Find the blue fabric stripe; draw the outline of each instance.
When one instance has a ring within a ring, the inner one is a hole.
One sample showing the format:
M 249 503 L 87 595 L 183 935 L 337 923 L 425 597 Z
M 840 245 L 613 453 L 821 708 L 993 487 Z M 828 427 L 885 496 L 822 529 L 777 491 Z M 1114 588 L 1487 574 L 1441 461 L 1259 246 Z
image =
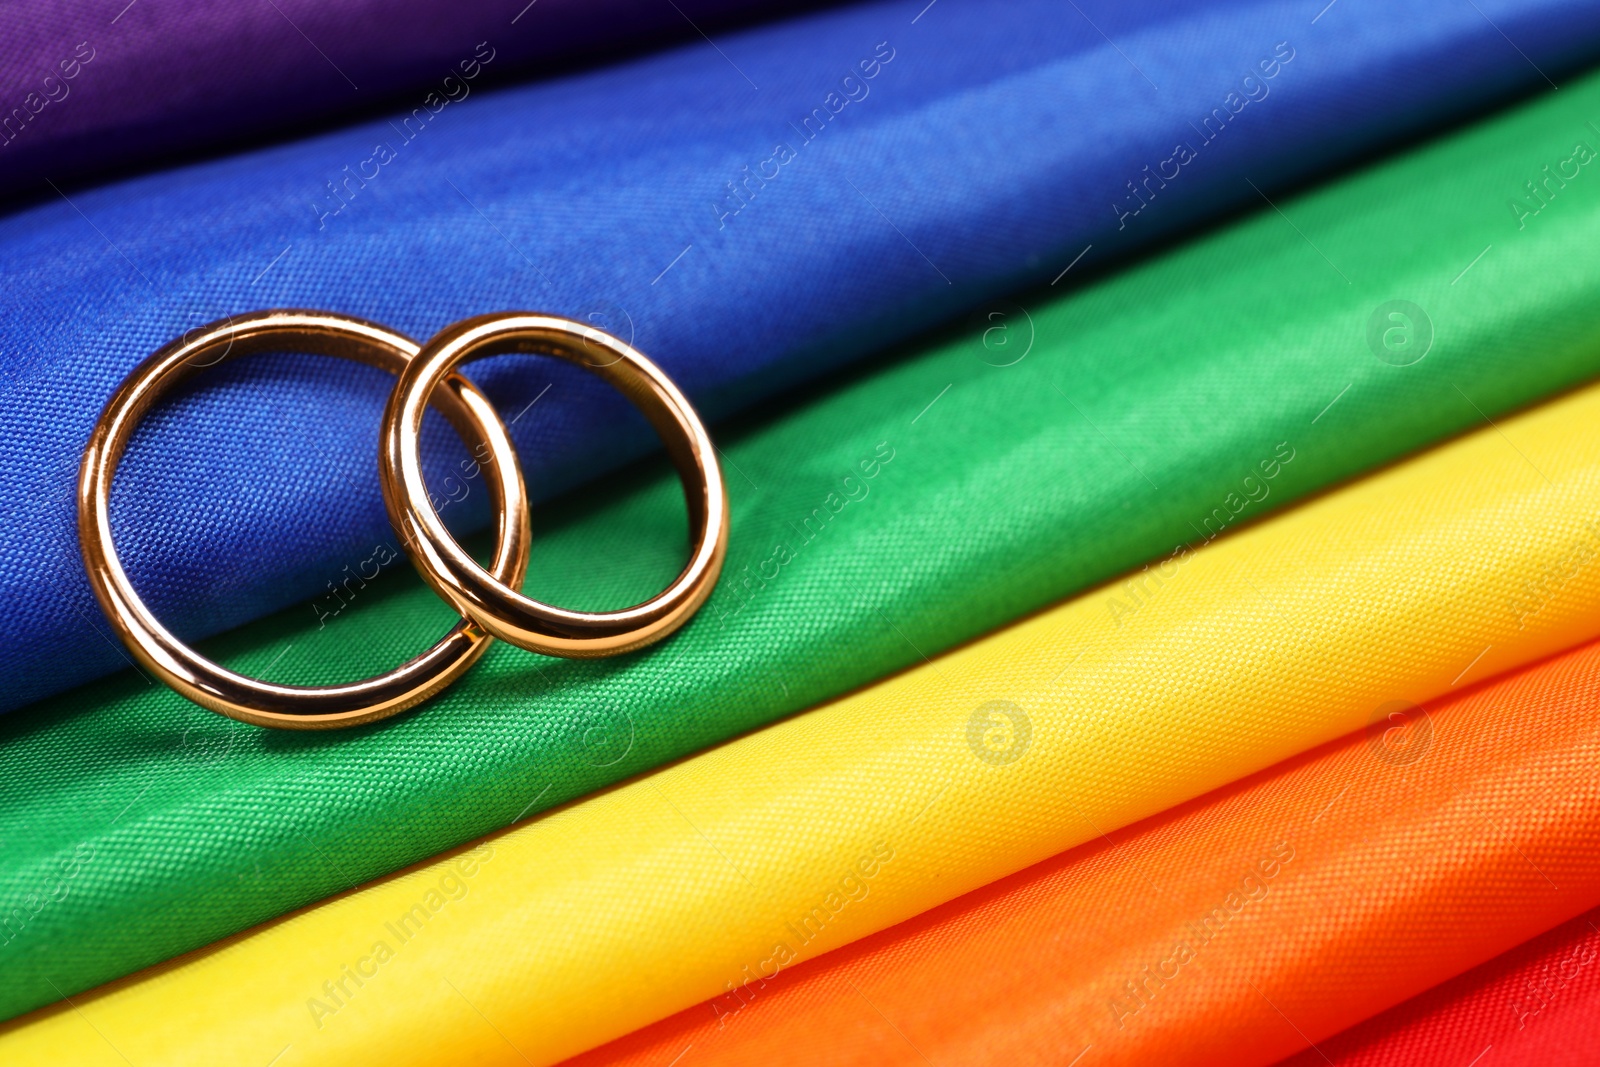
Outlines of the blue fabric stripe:
M 1600 55 L 1600 7 L 1577 0 L 1448 0 L 1237 3 L 1233 1 L 912 0 L 830 10 L 553 82 L 499 90 L 384 120 L 76 194 L 0 220 L 0 586 L 9 609 L 0 620 L 0 708 L 12 708 L 127 665 L 87 590 L 77 552 L 72 490 L 81 448 L 101 404 L 136 361 L 183 330 L 224 315 L 277 305 L 322 308 L 374 318 L 421 339 L 459 316 L 510 308 L 552 310 L 605 324 L 662 364 L 714 420 L 1020 285 L 1067 287 L 1120 256 L 1526 91 Z M 291 604 L 308 602 L 389 539 L 376 477 L 377 420 L 389 383 L 376 371 L 289 354 L 223 367 L 151 417 L 129 453 L 113 504 L 121 551 L 146 600 L 180 635 L 196 638 Z M 534 493 L 545 498 L 655 447 L 625 403 L 579 371 L 521 357 L 478 363 L 472 371 L 513 424 Z M 481 491 L 446 509 L 463 531 L 484 523 Z M 1239 314 L 1272 314 L 1272 293 L 1239 294 Z M 435 486 L 444 497 L 452 444 L 441 431 Z

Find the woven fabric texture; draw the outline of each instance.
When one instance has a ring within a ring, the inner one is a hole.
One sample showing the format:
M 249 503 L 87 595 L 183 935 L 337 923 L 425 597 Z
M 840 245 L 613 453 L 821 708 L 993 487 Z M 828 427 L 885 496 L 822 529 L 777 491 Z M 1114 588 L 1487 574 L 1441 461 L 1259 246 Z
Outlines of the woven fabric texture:
M 1577 1067 L 1594 1062 L 1595 1037 L 1600 1025 L 1600 912 L 1597 908 L 1348 1030 L 1318 1043 L 1317 1049 L 1283 1061 L 1283 1067 L 1300 1067 L 1331 1062 L 1341 1067 L 1428 1067 L 1443 1063 L 1479 1064 L 1483 1067 Z
M 222 145 L 237 145 L 275 136 L 302 136 L 317 124 L 398 102 L 397 93 L 470 95 L 480 70 L 478 45 L 487 43 L 495 55 L 490 75 L 554 63 L 561 67 L 652 41 L 697 38 L 696 25 L 715 32 L 731 18 L 769 15 L 802 6 L 792 0 L 675 0 L 675 5 L 644 0 L 540 0 L 525 7 L 469 0 L 443 5 L 416 0 L 272 0 L 190 0 L 182 5 L 74 0 L 37 0 L 0 8 L 0 194 L 52 193 L 49 182 L 59 186 Z
M 1118 831 L 768 981 L 755 974 L 723 995 L 571 1061 L 565 1067 L 659 1067 L 683 1052 L 683 1067 L 751 1064 L 919 1067 L 931 1064 L 1066 1064 L 1076 1056 L 1108 1064 L 1263 1065 L 1298 1047 L 1294 1067 L 1325 1063 L 1465 1067 L 1492 1042 L 1496 1065 L 1519 1029 L 1550 1029 L 1535 1017 L 1592 1015 L 1597 932 L 1583 919 L 1496 969 L 1491 991 L 1449 995 L 1449 1019 L 1416 1019 L 1406 1039 L 1360 1041 L 1325 1036 L 1600 899 L 1600 793 L 1592 771 L 1600 752 L 1600 646 L 1590 645 L 1484 686 L 1425 705 L 1137 825 Z M 1597 541 L 1585 553 L 1591 567 L 1600 557 Z
M 0 596 L 30 609 L 0 616 L 0 710 L 35 700 L 126 666 L 88 590 L 75 547 L 74 477 L 92 421 L 118 381 L 147 353 L 202 323 L 267 306 L 314 307 L 372 318 L 420 339 L 464 316 L 521 307 L 585 318 L 639 345 L 714 419 L 813 379 L 1016 285 L 1072 284 L 1152 239 L 1190 228 L 1371 152 L 1546 83 L 1479 12 L 1454 0 L 1346 0 L 1311 27 L 1299 1 L 1084 0 L 1081 16 L 1050 0 L 903 1 L 840 8 L 567 79 L 451 99 L 444 66 L 389 119 L 45 202 L 0 224 Z M 193 639 L 329 594 L 388 535 L 376 475 L 376 421 L 391 382 L 368 368 L 284 355 L 225 366 L 161 411 L 134 441 L 112 502 L 124 561 L 150 607 L 181 637 Z M 509 422 L 540 499 L 656 447 L 655 437 L 623 400 L 579 368 L 521 357 L 472 368 Z M 1600 58 L 1600 10 L 1585 0 L 1482 0 L 1485 11 L 1555 77 L 1576 58 Z M 442 502 L 461 488 L 447 478 L 463 454 L 444 432 L 432 481 Z M 464 532 L 487 522 L 481 493 L 445 513 Z M 456 57 L 495 69 L 494 42 Z M 1171 163 L 1180 139 L 1196 154 Z
M 1471 435 L 1197 550 L 1186 550 L 1128 583 L 1105 587 L 850 696 L 483 841 L 475 849 L 327 902 L 149 975 L 27 1021 L 0 1039 L 7 1064 L 154 1062 L 172 1065 L 265 1061 L 292 1045 L 297 1063 L 548 1064 L 691 1006 L 757 974 L 840 947 L 1030 865 L 1385 717 L 1393 701 L 1420 701 L 1600 633 L 1600 524 L 1600 385 Z M 1538 854 L 1560 872 L 1593 869 L 1592 836 Z M 1594 794 L 1588 752 L 1566 763 L 1565 809 Z M 1505 801 L 1528 824 L 1555 815 L 1527 801 L 1537 773 Z M 1543 885 L 1534 869 L 1508 865 L 1507 885 Z M 1451 828 L 1478 827 L 1467 854 L 1491 841 L 1480 813 Z M 1453 864 L 1441 857 L 1445 895 L 1459 888 Z M 347 967 L 372 982 L 337 991 Z M 1526 608 L 1518 599 L 1541 581 L 1546 595 Z
M 1558 151 L 1600 106 L 1600 83 L 1591 81 L 1323 192 L 1288 201 L 1189 247 L 1053 303 L 1024 296 L 1001 322 L 958 332 L 794 406 L 718 432 L 734 509 L 729 561 L 718 591 L 699 616 L 661 648 L 610 662 L 551 662 L 498 646 L 454 689 L 407 717 L 335 735 L 288 735 L 235 726 L 128 672 L 0 723 L 0 918 L 5 919 L 0 1014 L 12 1015 L 169 958 L 869 682 L 1126 570 L 1265 514 L 1286 502 L 1600 371 L 1600 263 L 1585 251 L 1600 240 L 1600 186 L 1575 182 L 1520 232 L 1503 203 L 1530 160 Z M 304 684 L 362 676 L 406 659 L 448 629 L 450 616 L 387 540 L 364 545 L 320 580 L 336 587 L 316 602 L 202 646 L 215 659 L 256 675 Z M 683 553 L 683 498 L 671 473 L 649 469 L 539 512 L 529 590 L 556 603 L 602 609 L 636 602 L 671 580 Z M 1397 293 L 1423 306 L 1437 336 L 1420 362 L 1368 343 L 1369 322 Z M 152 498 L 148 524 L 176 521 Z

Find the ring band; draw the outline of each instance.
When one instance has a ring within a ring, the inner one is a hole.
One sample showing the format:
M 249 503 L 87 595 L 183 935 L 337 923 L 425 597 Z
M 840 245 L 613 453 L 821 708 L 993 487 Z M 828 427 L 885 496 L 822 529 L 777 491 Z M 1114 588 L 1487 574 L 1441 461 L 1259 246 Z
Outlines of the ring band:
M 626 343 L 588 325 L 555 315 L 508 312 L 463 320 L 439 332 L 403 370 L 384 413 L 381 452 L 384 494 L 391 520 L 404 537 L 409 555 L 427 583 L 457 610 L 492 635 L 527 650 L 554 656 L 589 658 L 628 652 L 660 640 L 685 623 L 710 595 L 725 557 L 729 524 L 728 503 L 714 448 L 700 419 L 681 392 L 661 370 Z M 649 420 L 661 437 L 682 479 L 693 540 L 689 563 L 665 591 L 642 603 L 620 611 L 596 613 L 565 610 L 535 601 L 520 593 L 521 575 L 512 581 L 487 571 L 461 549 L 435 512 L 423 477 L 418 434 L 429 396 L 464 360 L 513 353 L 555 356 L 586 367 L 623 393 Z
M 113 394 L 92 432 L 80 470 L 77 502 L 80 545 L 92 590 L 114 630 L 140 663 L 185 697 L 216 712 L 259 726 L 306 729 L 348 726 L 384 718 L 423 701 L 454 681 L 484 653 L 492 639 L 465 618 L 428 651 L 391 671 L 363 682 L 323 687 L 301 687 L 270 683 L 238 675 L 203 657 L 178 640 L 150 613 L 129 582 L 113 544 L 108 503 L 113 476 L 136 426 L 159 397 L 200 370 L 243 355 L 291 350 L 349 359 L 400 375 L 412 368 L 419 351 L 415 341 L 373 323 L 323 312 L 278 310 L 225 320 L 194 330 L 146 358 Z M 482 442 L 488 446 L 481 464 L 497 521 L 495 549 L 490 570 L 494 580 L 520 587 L 527 564 L 531 528 L 519 462 L 505 427 L 485 397 L 463 377 L 444 372 L 429 380 L 443 385 L 435 404 L 469 445 Z

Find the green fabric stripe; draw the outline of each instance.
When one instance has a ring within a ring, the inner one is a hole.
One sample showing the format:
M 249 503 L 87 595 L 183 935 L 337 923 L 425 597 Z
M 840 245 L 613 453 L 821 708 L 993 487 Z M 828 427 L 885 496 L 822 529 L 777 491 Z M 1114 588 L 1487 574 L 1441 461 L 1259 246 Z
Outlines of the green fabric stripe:
M 1571 157 L 1577 140 L 1600 148 L 1600 81 L 1592 80 L 1256 216 L 1068 297 L 1050 289 L 1016 298 L 1028 310 L 960 331 L 787 407 L 718 431 L 735 513 L 727 572 L 709 607 L 667 644 L 612 661 L 549 661 L 500 645 L 463 682 L 426 708 L 365 729 L 313 735 L 261 731 L 220 719 L 129 673 L 11 715 L 1 726 L 0 1014 L 14 1014 L 213 940 L 870 681 L 1171 550 L 1572 384 L 1600 371 L 1600 167 L 1585 165 L 1534 215 L 1509 206 L 1529 179 Z M 675 573 L 684 548 L 682 497 L 671 473 L 654 465 L 540 512 L 529 590 L 573 607 L 615 606 L 641 598 Z M 308 607 L 209 642 L 208 652 L 234 667 L 301 684 L 359 676 L 409 657 L 447 628 L 449 613 L 398 560 L 319 629 Z M 1373 310 L 1393 299 L 1425 307 L 1435 336 L 1426 359 L 1404 367 L 1378 358 L 1366 339 Z M 1101 590 L 1109 612 L 1137 610 L 1137 590 Z

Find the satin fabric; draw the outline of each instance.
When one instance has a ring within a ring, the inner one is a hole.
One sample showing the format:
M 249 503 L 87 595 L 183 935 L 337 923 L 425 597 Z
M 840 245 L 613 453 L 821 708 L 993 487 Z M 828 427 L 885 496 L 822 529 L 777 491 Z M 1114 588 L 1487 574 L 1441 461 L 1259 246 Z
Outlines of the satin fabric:
M 1283 1061 L 1283 1067 L 1301 1067 L 1330 1061 L 1342 1067 L 1427 1067 L 1441 1063 L 1470 1063 L 1477 1056 L 1486 1067 L 1576 1067 L 1594 1062 L 1595 1035 L 1600 1023 L 1600 911 L 1586 913 L 1380 1015 L 1319 1043 L 1316 1049 Z
M 0 589 L 30 610 L 0 616 L 0 709 L 18 706 L 125 667 L 77 563 L 72 481 L 93 419 L 119 380 L 149 352 L 203 323 L 269 306 L 322 308 L 378 320 L 421 340 L 458 318 L 507 308 L 551 311 L 592 321 L 639 345 L 713 420 L 814 379 L 1014 286 L 1069 286 L 1141 246 L 1280 195 L 1285 188 L 1533 88 L 1600 53 L 1600 10 L 1581 0 L 1485 0 L 1482 13 L 1455 0 L 1345 0 L 1312 26 L 1300 2 L 1091 1 L 1065 14 L 1054 0 L 907 1 L 846 7 L 553 82 L 491 92 L 481 88 L 502 63 L 493 40 L 436 38 L 453 52 L 386 119 L 45 202 L 0 222 L 0 485 Z M 179 636 L 194 639 L 330 593 L 389 534 L 375 474 L 375 421 L 391 383 L 368 369 L 287 356 L 222 367 L 160 413 L 135 440 L 112 501 L 124 562 L 151 609 Z M 656 438 L 621 398 L 578 368 L 522 357 L 472 369 L 513 429 L 533 489 L 542 499 L 656 448 Z M 442 428 L 432 478 L 442 502 L 463 452 Z M 479 493 L 445 516 L 465 532 L 488 519 Z M 156 19 L 165 6 L 142 0 L 123 19 Z M 462 61 L 486 72 L 467 86 Z M 1538 67 L 1505 44 L 1509 32 Z M 74 81 L 87 89 L 97 58 Z
M 1441 448 L 1066 604 L 839 701 L 486 840 L 472 850 L 328 902 L 98 996 L 34 1017 L 0 1039 L 6 1063 L 146 1061 L 173 1064 L 267 1061 L 289 1043 L 299 1063 L 551 1063 L 767 973 L 859 939 L 1004 876 L 1387 716 L 1394 701 L 1420 701 L 1600 633 L 1600 532 L 1593 505 L 1600 482 L 1600 387 L 1592 387 Z M 1540 581 L 1546 593 L 1526 610 L 1515 599 Z
M 706 609 L 665 645 L 620 660 L 552 663 L 497 645 L 459 685 L 418 711 L 369 729 L 296 736 L 235 726 L 130 673 L 0 723 L 0 920 L 8 920 L 0 1009 L 7 1017 L 195 948 L 877 679 L 1126 570 L 1203 542 L 1319 489 L 1600 372 L 1600 260 L 1600 187 L 1575 181 L 1520 232 L 1504 202 L 1517 164 L 1566 142 L 1600 103 L 1592 81 L 1316 194 L 1287 201 L 1177 252 L 1053 302 L 1024 294 L 934 342 L 717 433 L 734 512 L 728 568 Z M 313 603 L 203 646 L 208 654 L 242 671 L 301 685 L 356 678 L 405 661 L 449 628 L 449 611 L 408 572 L 397 543 L 388 538 L 348 555 Z M 682 565 L 683 497 L 673 473 L 650 468 L 539 511 L 529 592 L 572 608 L 625 607 L 663 588 Z M 1427 310 L 1410 333 L 1387 318 L 1397 293 Z M 457 474 L 445 516 L 482 496 L 473 479 Z M 1430 322 L 1436 339 L 1420 361 L 1403 346 Z M 1119 615 L 1138 605 L 1132 591 L 1119 595 Z M 152 510 L 151 531 L 177 521 Z M 234 543 L 241 569 L 256 557 Z M 1392 334 L 1368 341 L 1373 320 Z M 166 470 L 175 487 L 190 468 Z
M 39 0 L 0 8 L 0 40 L 7 42 L 0 73 L 0 195 L 55 195 L 49 183 L 61 186 L 224 145 L 259 144 L 265 138 L 297 136 L 332 120 L 397 105 L 406 90 L 441 91 L 443 79 L 453 77 L 452 94 L 480 64 L 473 58 L 480 41 L 491 46 L 497 73 L 545 71 L 648 43 L 663 43 L 725 29 L 730 19 L 773 16 L 805 5 L 788 0 L 674 0 L 674 5 L 640 0 L 546 0 L 514 6 L 470 0 L 451 3 L 293 0 L 194 0 L 178 5 L 123 0 L 92 4 L 77 0 Z
M 1600 646 L 1589 646 L 1405 712 L 1199 800 L 1080 847 L 773 979 L 755 981 L 571 1061 L 565 1067 L 644 1067 L 668 1063 L 689 1047 L 683 1062 L 702 1065 L 1062 1065 L 1079 1056 L 1106 1064 L 1263 1065 L 1299 1047 L 1293 1065 L 1466 1065 L 1492 1044 L 1498 1062 L 1515 1042 L 1594 1018 L 1599 933 L 1584 919 L 1478 979 L 1461 995 L 1424 994 L 1431 1012 L 1408 1004 L 1348 1035 L 1327 1035 L 1600 900 L 1600 796 L 1592 777 L 1600 751 Z

